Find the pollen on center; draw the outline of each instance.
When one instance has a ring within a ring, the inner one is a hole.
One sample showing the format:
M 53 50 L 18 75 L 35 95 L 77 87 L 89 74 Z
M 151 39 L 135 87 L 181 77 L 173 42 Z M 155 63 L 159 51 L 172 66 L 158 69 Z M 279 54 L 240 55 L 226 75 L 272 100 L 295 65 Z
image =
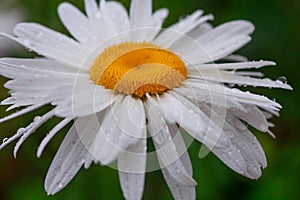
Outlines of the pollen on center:
M 184 62 L 175 54 L 167 49 L 163 49 L 158 46 L 145 42 L 137 43 L 129 42 L 125 42 L 106 48 L 97 58 L 89 71 L 92 80 L 97 84 L 103 86 L 108 89 L 114 90 L 115 92 L 138 97 L 143 98 L 147 93 L 151 95 L 160 94 L 172 88 L 180 86 L 181 82 L 187 78 L 187 71 Z

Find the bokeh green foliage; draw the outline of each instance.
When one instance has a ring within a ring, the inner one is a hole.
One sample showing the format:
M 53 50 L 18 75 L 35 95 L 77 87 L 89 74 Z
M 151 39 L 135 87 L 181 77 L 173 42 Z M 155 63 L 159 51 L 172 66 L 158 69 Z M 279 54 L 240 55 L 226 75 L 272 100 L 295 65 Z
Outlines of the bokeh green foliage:
M 198 183 L 197 190 L 197 199 L 207 199 L 211 200 L 228 199 L 253 200 L 268 199 L 274 200 L 291 199 L 300 199 L 300 186 L 300 148 L 298 127 L 300 120 L 298 104 L 300 99 L 299 85 L 300 41 L 300 1 L 296 0 L 189 0 L 182 1 L 176 0 L 154 0 L 154 8 L 168 7 L 170 11 L 170 15 L 165 24 L 166 27 L 175 22 L 182 16 L 200 8 L 215 15 L 214 26 L 233 19 L 246 19 L 251 21 L 255 24 L 256 28 L 252 42 L 238 52 L 246 55 L 252 60 L 258 60 L 265 59 L 277 62 L 277 67 L 270 67 L 260 70 L 270 77 L 274 79 L 282 75 L 286 76 L 294 91 L 273 90 L 257 88 L 251 89 L 258 93 L 265 94 L 270 98 L 274 98 L 284 106 L 280 117 L 272 120 L 276 125 L 273 131 L 277 137 L 276 141 L 266 135 L 254 131 L 265 149 L 269 166 L 263 172 L 263 176 L 257 181 L 249 180 L 231 171 L 212 154 L 202 159 L 198 159 L 198 152 L 201 144 L 194 142 L 189 150 L 193 162 L 194 176 Z M 116 170 L 105 167 L 93 166 L 87 170 L 81 170 L 71 183 L 61 192 L 54 196 L 47 196 L 43 188 L 43 183 L 46 172 L 53 157 L 68 128 L 64 128 L 48 146 L 43 156 L 39 160 L 35 156 L 37 147 L 42 138 L 58 119 L 53 119 L 48 123 L 42 126 L 30 139 L 26 141 L 19 154 L 17 160 L 12 157 L 13 144 L 0 152 L 0 199 L 7 200 L 56 200 L 60 199 L 69 200 L 104 199 L 123 199 Z M 63 1 L 59 0 L 46 1 L 42 0 L 16 0 L 13 5 L 22 6 L 27 10 L 27 20 L 37 22 L 64 33 L 68 34 L 59 20 L 56 13 L 56 7 Z M 147 173 L 144 199 L 172 199 L 172 198 L 160 171 Z M 15 132 L 18 128 L 30 123 L 34 116 L 50 109 L 48 106 L 38 111 L 0 125 L 2 138 L 7 137 Z M 83 10 L 83 0 L 68 0 L 73 4 Z M 28 53 L 24 50 L 22 54 L 19 53 L 11 56 L 26 57 L 34 56 L 34 53 Z M 0 98 L 3 99 L 8 96 L 7 91 L 1 86 L 0 91 Z M 0 116 L 6 115 L 3 105 L 0 109 Z M 130 0 L 121 0 L 128 7 Z M 0 78 L 1 85 L 7 80 Z

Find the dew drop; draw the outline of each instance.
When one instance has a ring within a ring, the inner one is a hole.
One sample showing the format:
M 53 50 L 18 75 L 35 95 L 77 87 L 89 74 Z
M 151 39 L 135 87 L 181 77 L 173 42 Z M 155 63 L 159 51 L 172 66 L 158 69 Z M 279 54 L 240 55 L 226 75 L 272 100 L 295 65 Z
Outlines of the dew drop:
M 278 77 L 276 81 L 284 84 L 287 84 L 287 78 L 283 76 L 279 76 L 281 77 Z
M 52 173 L 54 177 L 55 176 L 61 171 L 61 167 L 56 167 L 53 171 Z
M 179 17 L 179 21 L 183 21 L 184 20 L 189 16 L 187 15 L 183 15 Z
M 72 141 L 70 144 L 71 147 L 75 146 L 76 142 L 77 141 Z
M 4 138 L 2 142 L 5 143 L 8 139 L 9 138 Z
M 80 157 L 78 160 L 77 165 L 80 166 L 84 163 L 85 159 L 84 161 L 84 158 Z
M 34 122 L 37 122 L 41 120 L 41 117 L 40 116 L 36 116 L 35 118 L 34 116 Z
M 25 132 L 25 128 L 20 128 L 17 130 L 17 134 L 19 134 Z
M 63 184 L 60 182 L 58 182 L 57 185 L 58 188 L 63 188 Z
M 143 152 L 147 152 L 147 146 L 146 146 L 144 147 L 143 148 Z

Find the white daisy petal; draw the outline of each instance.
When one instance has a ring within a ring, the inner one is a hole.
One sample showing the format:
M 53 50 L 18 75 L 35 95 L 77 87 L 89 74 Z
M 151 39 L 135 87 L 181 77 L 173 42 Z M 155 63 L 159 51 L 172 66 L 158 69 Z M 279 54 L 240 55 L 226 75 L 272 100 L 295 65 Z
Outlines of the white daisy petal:
M 52 60 L 50 60 L 42 58 L 29 59 L 15 58 L 1 58 L 0 61 L 0 66 L 2 65 L 7 66 L 7 65 L 11 66 L 11 70 L 13 68 L 22 68 L 39 70 L 44 72 L 45 73 L 51 72 L 69 74 L 81 74 L 84 72 L 79 71 L 79 69 L 73 66 L 62 63 Z
M 148 101 L 147 105 L 148 109 L 147 117 L 150 122 L 148 125 L 148 131 L 152 137 L 153 142 L 155 146 L 158 158 L 161 168 L 165 168 L 168 172 L 179 184 L 187 186 L 192 187 L 196 185 L 196 183 L 187 171 L 184 165 L 179 158 L 181 157 L 178 155 L 177 150 L 172 138 L 167 124 L 163 117 L 159 107 L 157 103 L 155 105 L 155 101 L 148 96 Z
M 175 200 L 187 200 L 185 199 L 195 200 L 196 198 L 196 193 L 194 187 L 190 187 L 179 184 L 170 174 L 167 169 L 163 168 L 164 169 L 161 169 L 165 179 L 170 189 Z
M 254 27 L 252 23 L 242 20 L 238 20 L 236 21 L 228 22 L 221 25 L 213 29 L 197 39 L 197 41 L 207 52 L 207 53 L 211 58 L 210 60 L 206 60 L 199 58 L 195 63 L 199 62 L 200 63 L 210 62 L 225 57 L 229 55 L 235 51 L 249 42 L 251 38 L 247 36 L 254 31 Z
M 228 110 L 233 113 L 236 116 L 250 124 L 250 125 L 263 132 L 267 132 L 268 130 L 268 123 L 264 115 L 261 110 L 256 107 L 257 106 L 247 104 L 243 104 L 244 111 L 233 109 Z
M 32 105 L 25 108 L 12 114 L 0 119 L 0 123 L 3 123 L 4 122 L 20 116 L 32 111 L 35 110 L 40 107 L 44 105 L 38 104 L 34 104 L 36 105 Z
M 252 23 L 248 21 L 242 20 L 237 20 L 235 21 L 227 22 L 213 29 L 205 34 L 206 35 L 201 36 L 197 39 L 199 43 L 203 45 L 208 44 L 212 44 L 232 38 L 232 37 L 244 35 L 245 36 L 250 34 L 254 32 L 254 27 Z
M 19 143 L 15 149 L 14 153 L 16 158 L 16 154 L 19 147 L 24 141 L 26 138 L 24 137 L 27 137 L 36 129 L 42 124 L 37 122 L 31 124 L 25 128 L 19 128 L 16 134 L 7 139 L 3 140 L 3 142 L 0 146 L 0 150 L 2 149 L 13 141 L 20 137 L 22 137 Z M 26 108 L 13 114 L 1 119 L 0 118 L 0 123 L 16 117 L 22 114 L 24 114 L 36 109 L 39 107 L 43 106 L 41 105 L 34 105 Z M 45 117 L 40 119 L 43 119 L 38 121 L 40 122 L 44 122 L 44 119 L 52 117 L 52 111 L 44 116 Z M 27 136 L 23 136 L 26 135 L 27 132 Z
M 149 28 L 147 28 L 144 30 L 148 32 L 147 33 L 145 37 L 148 39 L 146 40 L 152 41 L 158 34 L 162 29 L 163 23 L 166 18 L 168 15 L 168 9 L 158 9 L 153 15 L 152 21 L 150 25 L 149 23 Z
M 236 172 L 242 175 L 246 175 L 247 170 L 247 166 L 246 164 L 243 156 L 238 148 L 234 143 L 230 142 L 231 144 L 231 146 L 227 148 L 220 148 L 216 147 L 211 150 L 218 158 L 230 168 Z
M 162 27 L 163 23 L 167 17 L 169 13 L 168 9 L 164 8 L 163 8 L 161 9 L 160 9 L 154 12 L 153 15 L 153 21 L 152 23 L 153 27 Z
M 178 41 L 177 45 L 172 47 L 172 50 L 176 52 L 180 55 L 184 57 L 187 61 L 193 64 L 197 64 L 211 62 L 228 56 L 249 42 L 252 39 L 248 36 L 253 32 L 254 28 L 250 22 L 240 20 L 238 21 L 234 21 L 223 24 L 209 31 L 202 35 L 197 39 L 191 39 L 184 36 L 183 41 Z M 186 43 L 183 48 L 179 44 Z
M 84 0 L 86 13 L 89 18 L 91 18 L 95 17 L 98 13 L 99 12 L 98 5 L 96 1 L 97 0 Z
M 95 139 L 97 132 L 100 126 L 98 116 L 94 115 L 78 118 L 73 125 L 64 139 L 52 162 L 46 177 L 45 184 L 45 188 L 48 194 L 52 195 L 56 193 L 62 189 L 68 184 L 85 162 L 89 161 L 91 157 L 90 147 Z
M 69 74 L 65 75 L 58 75 L 54 76 L 49 73 L 50 74 L 30 74 L 26 77 L 26 72 L 24 77 L 19 77 L 15 79 L 8 81 L 4 86 L 9 89 L 19 91 L 28 89 L 28 90 L 49 89 L 59 88 L 67 85 L 71 85 L 77 82 L 74 81 L 84 82 L 88 82 L 85 80 L 89 79 L 85 76 L 76 76 L 76 74 L 72 75 Z
M 182 136 L 177 124 L 168 124 L 169 130 L 175 144 L 177 150 L 180 156 L 180 158 L 186 169 L 188 173 L 192 176 L 193 174 L 192 164 L 190 159 L 187 147 Z
M 214 82 L 227 83 L 247 86 L 257 86 L 262 87 L 277 88 L 288 89 L 292 90 L 291 86 L 288 85 L 280 81 L 271 81 L 273 80 L 267 78 L 263 79 L 253 78 L 245 76 L 240 75 L 233 71 L 226 71 L 210 68 L 212 69 L 201 70 L 201 71 L 197 69 L 193 70 L 189 70 L 189 73 L 188 77 L 203 80 L 208 80 Z
M 175 200 L 196 199 L 196 196 L 195 187 L 190 187 L 179 184 L 176 181 L 170 174 L 166 168 L 162 168 L 162 172 L 167 183 L 170 189 Z M 174 140 L 176 147 L 183 147 L 185 150 L 184 154 L 180 157 L 181 162 L 183 163 L 188 173 L 192 176 L 193 173 L 192 168 L 191 162 L 187 150 L 180 132 L 177 126 L 178 125 L 169 125 L 169 129 L 172 136 Z
M 72 92 L 72 95 L 70 95 L 64 99 L 60 99 L 56 102 L 57 106 L 55 110 L 57 116 L 66 117 L 70 116 L 75 117 L 91 115 L 91 114 L 99 112 L 103 110 L 109 106 L 113 104 L 117 97 L 111 90 L 104 89 L 100 87 L 92 85 L 87 85 L 83 86 L 76 86 L 69 92 Z
M 244 62 L 234 63 L 208 64 L 204 64 L 188 66 L 187 67 L 191 70 L 196 69 L 194 70 L 199 70 L 200 73 L 201 71 L 202 70 L 208 70 L 212 69 L 225 70 L 232 70 L 249 69 L 253 69 L 251 68 L 257 69 L 266 66 L 275 66 L 276 64 L 276 63 L 269 61 L 257 61 L 255 62 Z
M 196 91 L 199 90 L 203 90 L 207 91 L 210 95 L 220 95 L 229 99 L 231 99 L 240 103 L 243 103 L 256 105 L 265 109 L 267 109 L 277 111 L 281 108 L 280 104 L 276 103 L 277 102 L 272 101 L 264 96 L 253 94 L 249 92 L 244 92 L 237 89 L 233 89 L 225 87 L 224 86 L 212 83 L 206 83 L 198 81 L 193 80 L 192 82 L 190 79 L 189 83 Z
M 210 107 L 202 103 L 198 104 L 204 112 L 209 116 L 215 116 L 211 119 L 222 122 L 223 123 L 218 124 L 223 127 L 223 131 L 226 135 L 230 136 L 231 141 L 230 142 L 231 146 L 224 154 L 224 150 L 216 148 L 212 150 L 221 160 L 231 168 L 237 172 L 250 178 L 257 179 L 261 174 L 261 167 L 265 167 L 266 162 L 264 153 L 255 137 L 248 131 L 246 126 L 235 117 L 235 116 L 228 112 L 224 113 L 224 109 L 221 109 L 217 107 Z
M 212 15 L 207 15 L 202 17 L 200 16 L 204 13 L 203 12 L 202 10 L 198 10 L 191 15 L 182 20 L 176 24 L 173 25 L 167 29 L 162 32 L 154 41 L 155 44 L 168 48 L 170 47 L 177 41 L 187 33 L 192 30 L 199 25 L 204 23 L 209 20 L 210 20 L 214 19 Z
M 33 88 L 34 89 L 23 87 L 17 87 L 21 89 L 22 90 L 17 91 L 11 91 L 11 97 L 7 103 L 4 99 L 3 105 L 4 104 L 13 104 L 13 108 L 16 108 L 22 106 L 40 105 L 44 105 L 47 104 L 51 102 L 51 98 L 50 99 L 49 96 L 51 96 L 54 92 L 55 94 L 55 89 L 51 89 L 43 90 L 40 88 L 39 89 Z
M 203 59 L 201 58 L 192 58 L 194 63 L 203 63 L 215 61 L 227 56 L 228 56 L 249 42 L 250 42 L 251 38 L 252 37 L 240 35 L 242 36 L 235 36 L 231 38 L 224 39 L 222 43 L 220 42 L 219 42 L 215 44 L 203 45 L 203 47 L 206 51 L 210 58 L 209 59 L 204 57 Z
M 72 119 L 73 118 L 66 118 L 64 119 L 53 128 L 47 135 L 40 144 L 40 145 L 37 152 L 37 157 L 40 157 L 44 150 L 47 145 L 50 141 L 55 135 L 55 134 L 69 123 Z
M 97 37 L 97 32 L 88 19 L 75 7 L 71 4 L 67 3 L 61 3 L 58 8 L 58 13 L 61 20 L 70 33 L 80 42 L 82 43 L 86 43 L 88 42 L 90 38 L 94 38 Z
M 146 127 L 145 124 L 146 124 L 146 120 L 144 108 L 142 101 L 139 99 L 135 99 L 128 95 L 127 94 L 123 100 L 119 106 L 118 104 L 118 109 L 116 104 L 112 109 L 113 109 L 113 113 L 115 117 L 114 119 L 121 131 L 129 136 L 132 136 L 139 139 L 144 138 L 146 137 L 144 131 Z
M 203 35 L 214 28 L 213 27 L 211 24 L 207 23 L 204 23 L 202 24 L 189 32 L 187 35 L 192 38 L 195 39 L 199 38 L 199 36 Z
M 104 21 L 107 26 L 111 32 L 113 34 L 117 34 L 130 29 L 130 23 L 128 14 L 126 10 L 122 4 L 118 2 L 114 1 L 108 1 L 102 0 L 100 4 L 101 12 L 103 16 Z
M 35 44 L 42 44 L 46 46 L 50 46 L 56 49 L 57 50 L 63 50 L 66 52 L 71 53 L 76 56 L 84 56 L 86 52 L 83 49 L 76 41 L 58 32 L 52 30 L 46 27 L 36 23 L 19 23 L 19 24 L 15 26 L 13 31 L 16 36 L 26 41 L 27 40 L 32 40 L 27 42 L 31 42 Z
M 247 129 L 245 129 L 245 130 L 238 133 L 238 135 L 245 144 L 249 146 L 249 149 L 251 149 L 253 153 L 256 157 L 260 164 L 262 168 L 266 168 L 267 167 L 267 163 L 265 154 L 263 149 L 256 137 Z
M 21 23 L 16 25 L 14 29 L 14 34 L 17 36 L 15 37 L 5 34 L 2 35 L 11 39 L 38 53 L 39 54 L 49 58 L 58 60 L 65 63 L 69 64 L 72 66 L 78 67 L 78 63 L 80 64 L 85 57 L 86 53 L 82 49 L 76 42 L 64 35 L 51 30 L 41 25 L 33 23 Z
M 44 115 L 40 117 L 38 116 L 35 117 L 33 122 L 30 125 L 23 129 L 21 138 L 19 140 L 16 144 L 14 148 L 14 157 L 16 157 L 18 151 L 21 146 L 26 139 L 31 135 L 43 124 L 47 121 L 54 116 L 54 113 L 52 109 L 51 111 L 50 111 Z
M 45 189 L 50 196 L 58 192 L 66 186 L 76 174 L 84 163 L 84 158 L 88 153 L 85 147 L 82 143 L 79 137 L 78 132 L 74 124 L 63 141 L 52 162 L 47 174 L 45 181 Z
M 261 72 L 247 71 L 237 71 L 236 74 L 242 76 L 247 76 L 260 78 L 264 77 L 264 74 Z
M 226 57 L 222 59 L 226 61 L 237 62 L 246 62 L 250 60 L 246 57 L 242 55 L 233 54 Z
M 120 140 L 122 136 L 120 131 L 115 123 L 112 123 L 114 119 L 112 118 L 114 117 L 110 108 L 105 111 L 102 112 L 105 116 L 101 122 L 101 126 L 97 132 L 96 136 L 91 145 L 89 148 L 89 152 L 93 157 L 95 163 L 99 163 L 102 165 L 107 165 L 116 160 L 118 156 L 121 152 L 127 148 L 126 146 L 127 142 L 128 141 L 124 141 Z
M 219 93 L 219 94 L 211 92 L 210 91 L 208 87 L 207 86 L 207 90 L 197 90 L 192 87 L 191 86 L 189 83 L 184 83 L 181 88 L 175 88 L 174 91 L 183 96 L 187 98 L 191 99 L 196 102 L 199 101 L 214 105 L 223 107 L 228 108 L 236 108 L 242 110 L 243 110 L 243 108 L 240 103 L 235 101 L 231 99 L 226 97 L 226 95 Z
M 151 34 L 153 28 L 148 29 L 148 28 L 154 26 L 151 24 L 152 20 L 152 0 L 147 0 L 141 1 L 137 0 L 133 0 L 131 1 L 130 10 L 130 17 L 131 29 L 134 30 L 129 33 L 130 37 L 130 40 L 136 42 L 141 42 L 146 40 L 151 38 L 148 38 L 148 35 Z
M 202 142 L 209 147 L 214 147 L 212 146 L 219 145 L 221 148 L 224 144 L 225 146 L 229 143 L 228 138 L 222 136 L 222 141 L 218 141 L 220 137 L 221 132 L 222 132 L 220 128 L 214 124 L 214 122 L 209 119 L 199 108 L 189 101 L 180 95 L 170 91 L 171 95 L 166 92 L 163 97 L 159 98 L 159 103 L 165 115 L 172 116 L 175 121 L 190 134 L 196 139 L 201 142 Z M 219 144 L 215 144 L 217 140 Z
M 279 88 L 283 89 L 292 90 L 293 88 L 289 85 L 278 80 L 274 81 L 268 78 L 261 79 L 248 77 L 236 75 L 233 79 L 226 80 L 223 80 L 223 82 L 228 83 L 241 85 L 245 85 L 257 87 L 262 87 L 275 88 Z
M 101 127 L 94 142 L 93 153 L 92 153 L 98 161 L 105 165 L 107 165 L 116 159 L 119 154 L 127 149 L 131 145 L 137 143 L 141 138 L 146 138 L 145 131 L 145 115 L 143 106 L 140 100 L 135 100 L 128 96 L 124 98 L 120 96 L 118 99 L 106 113 L 104 118 L 101 124 Z M 100 144 L 102 145 L 95 145 Z
M 151 20 L 152 10 L 152 1 L 150 0 L 146 0 L 142 1 L 138 0 L 133 0 L 131 1 L 130 10 L 130 19 L 132 28 L 138 28 L 145 27 L 144 24 L 146 24 Z
M 120 182 L 125 199 L 132 200 L 137 200 L 142 199 L 144 185 L 146 166 L 146 153 L 147 148 L 146 139 L 141 139 L 137 144 L 129 146 L 126 152 L 122 153 L 118 158 L 118 166 L 119 176 Z

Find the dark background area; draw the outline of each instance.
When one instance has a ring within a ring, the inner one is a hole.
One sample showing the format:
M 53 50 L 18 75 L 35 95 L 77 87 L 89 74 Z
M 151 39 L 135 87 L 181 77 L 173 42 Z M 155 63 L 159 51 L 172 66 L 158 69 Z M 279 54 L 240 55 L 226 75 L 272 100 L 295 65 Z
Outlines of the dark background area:
M 294 89 L 292 92 L 276 89 L 271 90 L 259 88 L 252 89 L 257 93 L 263 94 L 281 103 L 283 107 L 280 118 L 272 118 L 276 126 L 271 130 L 278 136 L 275 140 L 265 134 L 254 131 L 265 150 L 268 161 L 268 167 L 264 170 L 261 178 L 257 181 L 249 180 L 235 173 L 228 168 L 212 154 L 202 159 L 197 158 L 201 144 L 194 142 L 189 149 L 193 164 L 194 176 L 198 183 L 197 190 L 197 199 L 219 200 L 228 199 L 251 200 L 265 200 L 300 199 L 300 192 L 299 188 L 300 182 L 300 138 L 298 126 L 300 122 L 299 96 L 300 48 L 300 0 L 187 0 L 183 1 L 175 0 L 154 0 L 154 8 L 168 7 L 171 13 L 165 24 L 165 27 L 177 21 L 180 17 L 190 13 L 197 9 L 204 9 L 206 13 L 212 13 L 215 17 L 214 25 L 236 19 L 246 19 L 254 23 L 256 27 L 252 42 L 240 50 L 239 53 L 245 55 L 251 60 L 272 60 L 278 63 L 277 67 L 268 67 L 261 70 L 268 77 L 275 79 L 280 76 L 285 76 Z M 39 143 L 57 119 L 53 119 L 44 125 L 31 137 L 24 144 L 15 160 L 12 155 L 13 144 L 9 146 L 0 152 L 0 199 L 7 200 L 55 200 L 118 199 L 123 199 L 116 170 L 106 167 L 101 167 L 93 165 L 90 169 L 81 171 L 66 188 L 55 196 L 47 196 L 43 186 L 45 176 L 51 161 L 68 128 L 64 128 L 52 141 L 40 159 L 35 157 L 37 148 Z M 56 14 L 56 8 L 62 0 L 20 0 L 12 2 L 1 0 L 1 4 L 10 2 L 10 6 L 20 6 L 25 7 L 28 21 L 38 22 L 49 27 L 67 34 Z M 160 171 L 147 173 L 144 196 L 144 200 L 157 199 L 173 199 Z M 35 115 L 41 113 L 50 108 L 46 107 L 28 115 L 0 124 L 1 138 L 8 137 L 16 132 L 17 128 L 28 125 Z M 25 50 L 20 52 L 9 56 L 28 57 L 33 55 Z M 8 96 L 7 90 L 0 86 L 0 101 Z M 81 9 L 83 8 L 83 0 L 68 0 Z M 0 109 L 0 116 L 6 116 L 5 109 L 4 105 Z M 125 5 L 129 7 L 129 0 L 121 0 Z M 0 85 L 6 82 L 5 78 L 0 77 Z

